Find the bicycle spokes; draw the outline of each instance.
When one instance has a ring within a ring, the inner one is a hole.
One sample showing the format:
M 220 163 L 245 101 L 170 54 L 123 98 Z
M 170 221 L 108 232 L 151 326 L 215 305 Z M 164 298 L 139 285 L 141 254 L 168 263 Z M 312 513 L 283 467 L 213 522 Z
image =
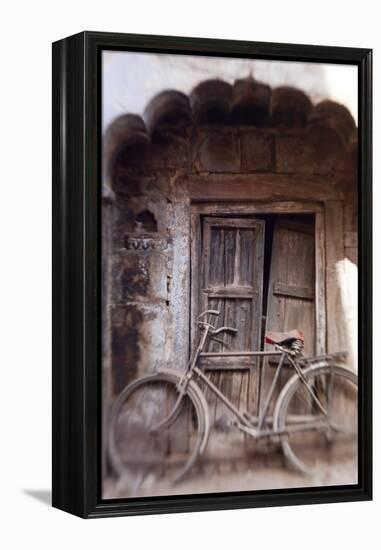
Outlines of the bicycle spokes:
M 345 369 L 334 366 L 330 367 L 313 369 L 305 375 L 305 381 L 297 379 L 291 384 L 280 405 L 277 423 L 277 427 L 282 433 L 282 445 L 286 455 L 292 465 L 301 471 L 309 473 L 315 471 L 316 475 L 323 476 L 326 484 L 335 475 L 337 467 L 348 473 L 348 479 L 356 477 L 357 445 L 357 377 Z

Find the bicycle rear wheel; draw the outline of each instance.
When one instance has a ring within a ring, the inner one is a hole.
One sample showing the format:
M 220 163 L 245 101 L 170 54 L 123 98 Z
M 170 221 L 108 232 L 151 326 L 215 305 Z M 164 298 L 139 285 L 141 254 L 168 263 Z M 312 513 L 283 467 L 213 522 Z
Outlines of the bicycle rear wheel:
M 148 482 L 153 486 L 156 481 L 163 480 L 172 483 L 179 481 L 190 469 L 196 461 L 203 443 L 203 436 L 206 432 L 205 417 L 202 405 L 193 391 L 188 388 L 187 392 L 181 397 L 177 388 L 178 376 L 166 373 L 158 373 L 138 380 L 127 386 L 117 398 L 111 410 L 108 445 L 110 462 L 115 472 L 126 479 L 130 479 L 132 493 Z
M 357 483 L 357 449 L 358 445 L 357 434 L 358 405 L 357 390 L 357 377 L 355 373 L 343 367 L 335 365 L 328 365 L 319 367 L 311 367 L 303 372 L 306 384 L 297 376 L 293 377 L 281 392 L 274 413 L 274 429 L 281 431 L 281 444 L 285 456 L 293 468 L 304 473 L 318 476 L 321 482 L 331 484 L 340 476 L 349 483 Z

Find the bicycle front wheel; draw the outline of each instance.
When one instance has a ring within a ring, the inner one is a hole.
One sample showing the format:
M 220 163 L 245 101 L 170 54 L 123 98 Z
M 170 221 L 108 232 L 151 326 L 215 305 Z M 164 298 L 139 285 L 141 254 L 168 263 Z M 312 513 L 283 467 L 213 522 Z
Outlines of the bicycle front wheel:
M 303 372 L 304 380 L 297 376 L 293 377 L 281 392 L 274 413 L 274 429 L 280 433 L 282 449 L 290 465 L 295 469 L 306 474 L 317 475 L 322 483 L 335 484 L 336 479 L 341 478 L 350 483 L 357 483 L 357 422 L 358 416 L 357 375 L 346 368 L 335 365 L 311 367 Z
M 190 389 L 181 397 L 177 388 L 178 376 L 163 373 L 159 373 L 141 378 L 125 388 L 116 400 L 111 410 L 109 433 L 109 459 L 114 470 L 118 475 L 130 480 L 132 493 L 148 483 L 151 487 L 157 481 L 177 482 L 187 473 L 194 464 L 199 454 L 205 431 L 205 417 L 202 405 Z

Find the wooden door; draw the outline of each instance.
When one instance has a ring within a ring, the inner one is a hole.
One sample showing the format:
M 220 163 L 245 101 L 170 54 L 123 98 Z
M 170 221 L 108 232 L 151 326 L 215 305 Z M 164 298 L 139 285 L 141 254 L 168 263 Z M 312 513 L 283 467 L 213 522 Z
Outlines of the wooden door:
M 259 349 L 261 328 L 263 271 L 264 221 L 255 219 L 205 217 L 202 221 L 202 247 L 199 289 L 199 312 L 208 309 L 215 309 L 221 312 L 219 317 L 214 319 L 216 326 L 230 326 L 238 329 L 238 335 L 223 334 L 220 335 L 233 351 L 249 351 Z M 201 363 L 210 373 L 211 378 L 235 405 L 241 408 L 253 410 L 258 399 L 258 366 L 256 358 L 240 357 L 203 358 Z M 226 347 L 211 341 L 207 351 L 220 352 L 229 351 Z M 215 417 L 218 417 L 220 405 L 215 403 Z M 212 395 L 208 398 L 213 401 Z
M 274 223 L 268 294 L 266 331 L 288 331 L 294 329 L 300 329 L 304 332 L 305 344 L 304 352 L 306 356 L 312 356 L 315 352 L 315 253 L 314 221 L 302 220 L 296 216 L 284 216 Z M 274 362 L 266 359 L 261 382 L 261 401 L 263 401 L 274 373 Z M 279 381 L 279 390 L 286 381 L 290 374 L 284 369 Z M 273 349 L 268 344 L 267 349 Z

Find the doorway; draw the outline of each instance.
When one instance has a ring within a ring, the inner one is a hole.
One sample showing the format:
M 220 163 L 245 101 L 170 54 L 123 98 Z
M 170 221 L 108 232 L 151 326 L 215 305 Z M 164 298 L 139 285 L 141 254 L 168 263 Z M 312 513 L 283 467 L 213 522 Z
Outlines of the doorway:
M 316 331 L 316 312 L 315 303 L 316 281 L 315 219 L 314 213 L 230 213 L 200 215 L 198 223 L 198 251 L 193 245 L 192 264 L 197 260 L 197 268 L 192 269 L 193 306 L 193 312 L 214 309 L 221 311 L 215 326 L 233 326 L 239 330 L 237 336 L 227 335 L 223 339 L 232 351 L 246 352 L 264 348 L 265 331 L 286 331 L 298 328 L 304 332 L 306 356 L 315 353 Z M 251 357 L 222 357 L 204 357 L 201 363 L 215 384 L 240 408 L 258 414 L 262 396 L 266 391 L 273 372 L 272 363 Z M 222 353 L 228 349 L 222 344 L 211 342 L 207 351 Z M 213 413 L 216 420 L 219 413 L 217 403 Z

